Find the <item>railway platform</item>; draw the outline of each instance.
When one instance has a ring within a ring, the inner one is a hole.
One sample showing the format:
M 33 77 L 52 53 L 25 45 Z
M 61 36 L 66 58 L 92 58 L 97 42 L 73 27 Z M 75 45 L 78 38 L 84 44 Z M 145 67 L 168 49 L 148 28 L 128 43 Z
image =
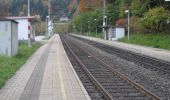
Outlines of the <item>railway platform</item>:
M 148 56 L 159 59 L 170 62 L 170 51 L 156 48 L 149 47 L 136 45 L 132 44 L 123 43 L 121 42 L 113 41 L 105 40 L 97 38 L 85 36 L 75 34 L 71 34 L 71 35 L 83 38 L 94 41 L 105 44 L 116 47 L 122 49 L 134 52 L 140 54 Z
M 12 78 L 8 80 L 5 86 L 1 89 L 0 90 L 0 100 L 90 100 L 90 98 L 84 87 L 81 82 L 76 73 L 66 54 L 61 41 L 59 35 L 54 35 L 51 39 L 33 54 L 29 59 L 16 73 Z

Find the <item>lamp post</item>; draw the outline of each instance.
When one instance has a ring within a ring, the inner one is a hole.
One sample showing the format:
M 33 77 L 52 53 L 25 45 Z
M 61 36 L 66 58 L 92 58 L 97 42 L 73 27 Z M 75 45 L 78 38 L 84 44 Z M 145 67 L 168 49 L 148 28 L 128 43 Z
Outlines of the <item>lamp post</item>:
M 104 27 L 108 26 L 107 25 L 106 21 L 107 23 L 106 9 L 105 11 L 106 7 L 106 0 L 103 0 L 103 35 L 105 40 L 107 39 L 107 34 L 106 36 L 107 33 L 105 28 Z
M 76 32 L 76 27 L 74 23 L 73 26 L 73 33 Z
M 96 38 L 97 36 L 97 19 L 93 19 L 95 20 L 96 28 Z
M 130 22 L 129 15 L 129 10 L 125 10 L 125 14 L 126 12 L 128 15 L 128 41 L 130 37 Z
M 91 26 L 90 28 L 90 21 L 88 21 L 88 25 L 89 33 L 88 35 L 89 37 L 91 32 L 90 31 Z
M 170 2 L 170 0 L 165 0 L 165 2 Z M 167 24 L 169 24 L 170 22 L 169 20 L 167 20 Z

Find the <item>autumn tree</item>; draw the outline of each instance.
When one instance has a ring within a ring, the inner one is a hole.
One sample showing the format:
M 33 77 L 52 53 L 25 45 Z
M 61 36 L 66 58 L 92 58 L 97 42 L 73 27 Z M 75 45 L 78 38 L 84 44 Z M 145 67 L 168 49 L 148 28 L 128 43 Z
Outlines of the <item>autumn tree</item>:
M 0 17 L 7 16 L 9 14 L 8 11 L 9 4 L 8 0 L 1 0 L 0 3 Z
M 80 0 L 78 8 L 78 12 L 81 12 L 79 13 L 84 12 L 90 11 L 98 7 L 102 6 L 102 0 Z

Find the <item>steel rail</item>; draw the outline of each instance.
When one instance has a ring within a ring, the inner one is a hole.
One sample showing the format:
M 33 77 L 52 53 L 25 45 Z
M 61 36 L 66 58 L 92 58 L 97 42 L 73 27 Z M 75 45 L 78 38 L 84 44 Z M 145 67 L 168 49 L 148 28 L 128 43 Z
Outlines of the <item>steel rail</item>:
M 73 56 L 81 66 L 84 71 L 85 71 L 88 76 L 96 86 L 103 94 L 107 99 L 108 100 L 113 100 L 112 96 L 108 93 L 106 89 L 104 89 L 102 85 L 97 81 L 91 73 L 85 66 L 78 57 L 72 50 L 66 41 L 63 39 L 63 40 L 67 47 L 70 51 Z
M 80 39 L 78 40 L 82 39 L 88 42 L 89 41 L 93 41 L 91 42 L 96 43 L 100 45 L 104 45 L 109 47 L 110 48 L 114 49 L 114 51 L 112 51 L 122 58 L 129 59 L 136 62 L 137 63 L 142 64 L 148 66 L 150 66 L 152 69 L 159 70 L 161 71 L 169 74 L 170 73 L 169 70 L 166 70 L 162 69 L 162 66 L 161 68 L 156 65 L 151 65 L 150 63 L 146 63 L 142 61 L 137 60 L 140 59 L 142 59 L 147 60 L 145 59 L 151 60 L 158 63 L 158 62 L 161 63 L 168 65 L 169 65 L 169 62 L 164 61 L 160 61 L 157 59 L 152 57 L 148 57 L 144 55 L 138 55 L 138 54 L 131 51 L 126 50 L 128 51 L 112 46 L 111 46 L 107 44 L 97 42 L 92 40 L 88 40 L 83 38 L 77 37 L 74 37 Z M 134 59 L 136 58 L 130 57 L 127 55 L 130 54 L 133 56 L 139 57 L 141 58 Z M 122 51 L 123 53 L 125 55 L 122 55 Z M 94 44 L 89 44 L 92 45 Z M 128 53 L 125 53 L 126 52 Z
M 95 56 L 91 53 L 86 50 L 86 51 L 82 48 L 79 46 L 81 50 L 82 50 L 92 57 L 97 61 L 108 68 L 110 70 L 115 74 L 116 74 L 121 78 L 126 81 L 133 86 L 138 90 L 145 94 L 146 95 L 152 98 L 152 100 L 160 100 L 160 98 L 156 95 L 145 88 L 134 81 L 130 79 L 126 76 L 115 69 L 110 65 L 106 64 L 106 63 Z

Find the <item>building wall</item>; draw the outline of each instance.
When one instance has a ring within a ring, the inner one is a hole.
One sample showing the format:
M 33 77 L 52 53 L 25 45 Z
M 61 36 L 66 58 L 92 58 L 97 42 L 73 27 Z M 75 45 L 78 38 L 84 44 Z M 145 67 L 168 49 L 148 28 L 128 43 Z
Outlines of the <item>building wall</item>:
M 28 40 L 28 19 L 16 19 L 15 21 L 19 22 L 18 23 L 18 40 Z
M 9 21 L 0 21 L 0 55 L 11 56 L 11 22 Z
M 124 37 L 125 35 L 125 28 L 121 27 L 115 27 L 117 28 L 111 27 L 107 30 L 110 30 L 108 32 L 108 36 L 109 40 L 117 40 Z
M 12 38 L 12 50 L 11 53 L 12 51 L 12 56 L 16 55 L 18 52 L 18 24 L 13 22 L 12 23 L 12 34 L 11 32 Z
M 124 37 L 125 35 L 125 28 L 118 28 L 120 27 L 116 28 L 116 36 L 117 34 L 116 38 L 119 39 Z

